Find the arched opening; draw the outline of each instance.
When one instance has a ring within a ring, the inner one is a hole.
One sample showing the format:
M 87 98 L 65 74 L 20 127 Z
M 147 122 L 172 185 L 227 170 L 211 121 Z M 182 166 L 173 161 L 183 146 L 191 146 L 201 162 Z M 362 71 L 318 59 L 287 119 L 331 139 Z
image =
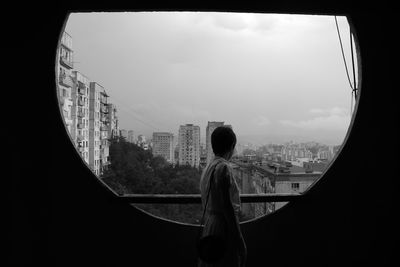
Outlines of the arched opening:
M 61 35 L 57 63 L 60 106 L 68 132 L 83 160 L 102 181 L 117 194 L 134 202 L 140 208 L 159 217 L 186 223 L 197 224 L 201 213 L 198 185 L 202 171 L 213 156 L 210 137 L 215 127 L 229 123 L 238 134 L 238 142 L 232 164 L 235 177 L 243 199 L 240 221 L 250 220 L 272 213 L 288 203 L 278 199 L 300 196 L 321 177 L 337 156 L 350 126 L 360 74 L 354 33 L 345 17 L 327 16 L 241 13 L 185 12 L 118 13 L 71 13 Z

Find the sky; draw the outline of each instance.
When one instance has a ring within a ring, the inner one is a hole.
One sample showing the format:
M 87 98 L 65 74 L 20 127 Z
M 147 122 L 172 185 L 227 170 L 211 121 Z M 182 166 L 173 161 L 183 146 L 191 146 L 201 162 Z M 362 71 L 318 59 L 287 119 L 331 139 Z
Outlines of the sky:
M 293 141 L 314 141 L 330 144 L 341 144 L 348 130 L 350 119 L 351 89 L 347 79 L 334 19 L 332 16 L 193 12 L 108 12 L 102 13 L 71 13 L 64 28 L 72 37 L 74 56 L 74 68 L 106 88 L 110 102 L 117 106 L 120 128 L 134 131 L 136 136 L 143 133 L 149 140 L 154 132 L 171 132 L 177 134 L 180 125 L 190 123 L 201 126 L 201 142 L 205 142 L 205 131 L 208 121 L 223 121 L 233 127 L 240 143 L 266 144 Z M 338 17 L 338 21 L 348 66 L 351 66 L 349 26 L 345 17 Z

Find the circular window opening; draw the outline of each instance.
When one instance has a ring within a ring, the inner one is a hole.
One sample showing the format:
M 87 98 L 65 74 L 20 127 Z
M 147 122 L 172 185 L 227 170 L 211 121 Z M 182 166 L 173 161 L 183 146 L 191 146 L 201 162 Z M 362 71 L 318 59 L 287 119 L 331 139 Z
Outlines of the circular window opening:
M 56 68 L 59 103 L 67 131 L 83 160 L 95 175 L 119 195 L 160 195 L 164 197 L 189 194 L 199 194 L 199 183 L 202 172 L 213 157 L 210 140 L 211 132 L 220 125 L 230 125 L 236 134 L 238 140 L 231 163 L 235 181 L 241 194 L 261 195 L 288 194 L 301 194 L 320 178 L 339 152 L 349 128 L 359 82 L 355 41 L 346 17 L 306 15 L 200 12 L 131 12 L 95 13 L 70 13 L 61 35 L 57 55 Z M 160 204 L 155 197 L 152 204 L 134 204 L 139 208 L 158 217 L 186 223 L 198 224 L 202 213 L 201 205 L 190 202 L 183 204 Z M 245 221 L 269 214 L 284 206 L 286 202 L 253 202 L 241 202 L 240 220 Z

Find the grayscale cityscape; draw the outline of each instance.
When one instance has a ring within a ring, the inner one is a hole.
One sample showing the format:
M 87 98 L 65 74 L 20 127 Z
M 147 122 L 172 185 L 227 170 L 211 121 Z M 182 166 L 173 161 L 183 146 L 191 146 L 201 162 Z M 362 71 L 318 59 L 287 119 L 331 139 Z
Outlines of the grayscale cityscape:
M 342 106 L 335 104 L 351 98 L 341 98 L 325 92 L 328 101 L 336 102 L 330 107 L 322 107 L 316 99 L 308 112 L 315 115 L 314 119 L 297 121 L 288 119 L 279 119 L 280 127 L 293 127 L 295 131 L 281 133 L 271 129 L 271 135 L 263 135 L 271 126 L 271 118 L 262 114 L 256 115 L 254 122 L 262 129 L 258 135 L 251 131 L 243 131 L 247 126 L 226 116 L 207 114 L 207 118 L 201 114 L 197 117 L 195 110 L 187 110 L 191 115 L 187 117 L 169 116 L 156 107 L 163 122 L 172 121 L 174 126 L 162 127 L 166 124 L 155 125 L 152 120 L 134 113 L 132 109 L 126 105 L 122 95 L 115 96 L 109 80 L 103 85 L 106 79 L 99 75 L 94 79 L 89 78 L 81 65 L 83 56 L 76 62 L 74 53 L 80 54 L 72 47 L 75 40 L 69 32 L 64 31 L 60 40 L 57 58 L 57 81 L 60 107 L 68 132 L 78 152 L 91 170 L 118 194 L 198 194 L 201 172 L 214 156 L 211 146 L 211 135 L 215 128 L 222 126 L 229 126 L 236 132 L 238 139 L 234 155 L 230 161 L 241 194 L 290 193 L 302 193 L 321 177 L 323 173 L 338 153 L 349 125 L 351 115 Z M 157 216 L 188 223 L 198 223 L 201 213 L 200 205 L 137 204 L 137 206 Z M 286 204 L 284 201 L 274 203 L 242 203 L 240 220 L 244 221 L 274 212 Z M 276 98 L 282 113 L 294 108 L 293 101 L 301 108 L 302 103 L 300 98 L 286 96 L 283 100 Z M 256 96 L 248 106 L 236 104 L 235 114 L 242 114 L 248 108 L 259 103 Z M 332 125 L 339 125 L 333 132 L 341 132 L 335 139 L 327 133 Z M 307 136 L 301 127 L 308 128 L 309 132 L 322 135 L 322 139 L 315 138 L 311 135 Z M 235 24 L 228 25 L 220 17 L 219 23 L 225 27 L 243 27 Z M 315 127 L 316 123 L 327 125 L 328 130 Z M 264 26 L 266 31 L 276 23 L 271 20 L 271 25 Z M 335 56 L 340 63 L 340 54 Z M 112 49 L 110 48 L 110 53 L 118 53 Z M 293 77 L 295 83 L 300 77 Z M 310 75 L 322 75 L 316 72 Z M 70 20 L 75 19 L 72 14 Z

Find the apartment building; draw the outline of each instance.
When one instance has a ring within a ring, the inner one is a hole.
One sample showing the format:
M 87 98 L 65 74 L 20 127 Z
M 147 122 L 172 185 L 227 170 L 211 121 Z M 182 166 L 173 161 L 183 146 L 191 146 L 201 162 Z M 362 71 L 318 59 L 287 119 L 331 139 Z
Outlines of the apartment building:
M 117 108 L 115 104 L 109 103 L 108 104 L 108 115 L 107 113 L 109 123 L 108 132 L 108 136 L 111 138 L 119 136 L 120 131 L 119 130 L 119 126 L 117 112 Z
M 152 148 L 152 152 L 154 156 L 159 156 L 163 157 L 166 161 L 172 164 L 176 163 L 175 162 L 174 151 L 174 136 L 172 133 L 164 132 L 154 132 L 153 134 L 152 141 L 153 145 Z
M 108 167 L 109 163 L 109 130 L 110 128 L 109 113 L 108 96 L 105 90 L 103 88 L 103 91 L 100 91 L 100 153 L 99 159 L 100 161 L 100 174 L 102 174 L 104 170 Z
M 89 165 L 96 175 L 100 175 L 100 146 L 101 142 L 100 129 L 101 124 L 100 123 L 100 94 L 105 90 L 102 86 L 95 82 L 90 82 L 89 99 Z
M 71 111 L 73 104 L 71 96 L 71 90 L 73 86 L 73 82 L 71 78 L 71 71 L 73 68 L 73 57 L 72 42 L 72 38 L 67 32 L 63 32 L 61 37 L 60 44 L 58 47 L 56 72 L 58 81 L 58 93 L 60 106 L 68 131 L 71 132 L 73 122 L 72 115 Z
M 313 157 L 313 153 L 303 146 L 299 144 L 292 144 L 290 145 L 289 145 L 282 147 L 281 153 L 283 161 L 284 160 L 291 161 L 295 161 L 299 158 L 303 158 L 312 159 Z
M 71 132 L 70 132 L 75 144 L 78 148 L 78 150 L 84 160 L 89 164 L 89 94 L 90 82 L 88 78 L 80 72 L 76 71 L 72 71 L 72 76 L 73 84 L 71 92 L 72 103 L 73 103 L 71 110 L 72 120 Z
M 181 125 L 179 129 L 178 143 L 179 145 L 179 165 L 190 165 L 198 168 L 200 163 L 200 127 L 192 124 L 188 124 L 184 125 Z

